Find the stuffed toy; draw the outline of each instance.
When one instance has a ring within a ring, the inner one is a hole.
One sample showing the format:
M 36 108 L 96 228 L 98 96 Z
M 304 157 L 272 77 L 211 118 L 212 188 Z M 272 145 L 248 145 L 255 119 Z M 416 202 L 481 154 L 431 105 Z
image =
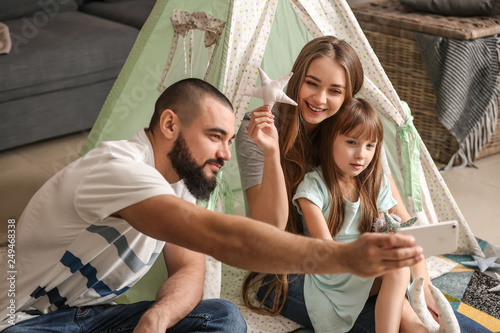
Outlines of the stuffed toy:
M 411 306 L 417 315 L 430 333 L 459 333 L 460 329 L 459 325 L 451 305 L 439 289 L 432 285 L 429 285 L 432 297 L 436 304 L 439 317 L 439 323 L 436 322 L 428 310 L 424 294 L 424 277 L 419 277 L 412 282 L 408 289 L 407 295 Z
M 489 269 L 495 269 L 500 268 L 500 264 L 497 264 L 496 261 L 499 258 L 497 257 L 483 258 L 478 256 L 472 255 L 473 261 L 467 261 L 459 262 L 463 265 L 472 266 L 476 266 L 482 272 L 484 272 Z
M 264 100 L 264 105 L 268 105 L 271 110 L 276 102 L 280 102 L 297 106 L 297 103 L 291 99 L 284 93 L 283 89 L 286 85 L 293 74 L 293 72 L 276 80 L 271 80 L 263 70 L 259 67 L 259 71 L 261 82 L 261 87 L 252 89 L 251 91 L 245 93 L 245 95 L 260 98 Z
M 401 223 L 401 218 L 395 214 L 384 212 L 384 218 L 381 217 L 376 220 L 372 228 L 374 232 L 379 232 L 383 233 L 396 232 L 398 229 L 412 226 L 417 221 L 417 217 L 412 218 L 404 223 Z

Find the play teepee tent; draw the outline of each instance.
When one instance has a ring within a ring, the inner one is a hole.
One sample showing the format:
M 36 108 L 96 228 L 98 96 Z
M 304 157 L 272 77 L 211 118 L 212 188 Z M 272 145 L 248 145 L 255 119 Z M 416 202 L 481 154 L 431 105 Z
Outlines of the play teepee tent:
M 225 94 L 234 105 L 238 125 L 245 113 L 260 105 L 262 101 L 244 95 L 247 90 L 259 85 L 258 67 L 262 67 L 271 79 L 275 79 L 289 73 L 297 54 L 307 41 L 322 35 L 333 35 L 350 43 L 360 56 L 365 72 L 365 82 L 360 94 L 372 103 L 383 116 L 385 133 L 384 143 L 394 178 L 411 214 L 419 217 L 420 223 L 435 223 L 448 220 L 457 220 L 460 226 L 459 253 L 483 255 L 481 250 L 414 127 L 408 107 L 401 101 L 388 79 L 345 0 L 213 0 L 197 1 L 175 0 L 158 0 L 149 18 L 143 28 L 90 134 L 82 154 L 104 140 L 127 139 L 139 129 L 148 125 L 156 100 L 165 86 L 185 77 L 196 77 L 205 79 Z M 224 178 L 228 180 L 233 190 L 238 190 L 239 178 L 235 159 L 225 167 Z

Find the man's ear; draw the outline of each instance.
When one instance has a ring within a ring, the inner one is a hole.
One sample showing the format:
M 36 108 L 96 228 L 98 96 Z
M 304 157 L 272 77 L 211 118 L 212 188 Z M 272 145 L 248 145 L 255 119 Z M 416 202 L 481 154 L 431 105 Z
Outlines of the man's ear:
M 180 121 L 176 114 L 170 109 L 167 109 L 162 112 L 159 123 L 159 129 L 167 139 L 175 139 L 177 136 L 179 130 L 180 132 Z

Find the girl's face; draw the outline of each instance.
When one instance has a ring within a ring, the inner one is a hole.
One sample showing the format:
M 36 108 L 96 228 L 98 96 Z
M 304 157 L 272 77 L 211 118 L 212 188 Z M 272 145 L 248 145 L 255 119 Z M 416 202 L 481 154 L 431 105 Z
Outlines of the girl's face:
M 373 159 L 378 142 L 367 139 L 365 136 L 354 137 L 350 134 L 338 134 L 334 140 L 333 147 L 333 155 L 334 161 L 340 170 L 343 177 L 346 178 L 350 178 L 358 176 L 361 172 L 367 168 Z
M 319 123 L 335 114 L 340 108 L 344 101 L 346 93 L 346 76 L 344 68 L 331 58 L 317 58 L 311 62 L 307 71 L 303 82 L 299 90 L 298 99 L 298 106 L 302 116 L 306 123 L 306 128 L 308 132 L 315 128 Z

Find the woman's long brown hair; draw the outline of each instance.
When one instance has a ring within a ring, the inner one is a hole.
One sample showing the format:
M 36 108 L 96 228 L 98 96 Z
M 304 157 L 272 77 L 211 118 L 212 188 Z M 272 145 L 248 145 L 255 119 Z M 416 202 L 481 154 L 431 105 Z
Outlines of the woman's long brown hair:
M 278 111 L 279 126 L 278 130 L 280 134 L 279 139 L 281 162 L 284 174 L 288 199 L 289 213 L 286 230 L 293 233 L 302 234 L 302 225 L 297 211 L 292 204 L 292 198 L 298 185 L 303 178 L 309 167 L 313 165 L 313 148 L 312 144 L 317 132 L 311 133 L 306 132 L 305 125 L 298 107 L 288 104 L 278 104 Z M 343 106 L 350 104 L 353 96 L 359 92 L 363 83 L 363 69 L 360 61 L 354 49 L 345 41 L 332 36 L 323 36 L 312 40 L 305 45 L 299 54 L 292 68 L 293 75 L 288 84 L 286 92 L 291 99 L 298 101 L 299 91 L 311 62 L 321 57 L 334 60 L 344 68 L 346 77 L 346 92 Z M 274 305 L 270 310 L 262 305 L 254 306 L 250 301 L 252 296 L 259 287 L 261 283 L 268 275 L 250 272 L 243 283 L 243 299 L 246 305 L 257 312 L 274 315 L 279 314 L 283 307 L 284 302 L 280 305 L 280 299 L 286 299 L 288 287 L 286 275 L 275 276 L 274 280 L 270 282 L 271 288 L 268 290 L 275 290 Z

